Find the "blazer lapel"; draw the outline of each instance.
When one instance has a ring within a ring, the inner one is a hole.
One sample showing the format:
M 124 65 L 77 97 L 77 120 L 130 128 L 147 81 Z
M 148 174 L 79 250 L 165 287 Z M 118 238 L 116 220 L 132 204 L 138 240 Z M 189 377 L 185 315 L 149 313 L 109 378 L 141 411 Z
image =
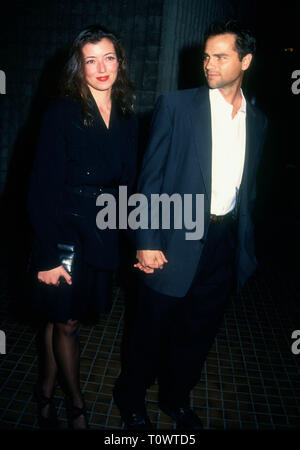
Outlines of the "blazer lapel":
M 195 155 L 199 165 L 199 170 L 202 175 L 209 204 L 210 204 L 211 192 L 211 176 L 212 154 L 211 118 L 209 97 L 207 88 L 201 88 L 197 90 L 192 102 L 189 112 L 191 123 L 191 127 L 194 138 L 194 144 L 193 148 L 195 152 Z
M 191 123 L 191 131 L 194 137 L 194 144 L 193 148 L 195 153 L 196 160 L 198 161 L 200 172 L 202 175 L 209 204 L 211 199 L 211 182 L 212 160 L 212 141 L 211 118 L 211 112 L 209 98 L 209 92 L 208 88 L 203 87 L 198 89 L 191 103 L 191 107 L 189 111 L 189 115 Z M 244 167 L 241 185 L 239 195 L 246 188 L 248 194 L 251 188 L 250 180 L 253 180 L 253 172 L 255 167 L 257 143 L 256 128 L 256 116 L 255 111 L 247 101 L 246 120 L 246 143 Z M 241 200 L 241 194 L 238 199 Z

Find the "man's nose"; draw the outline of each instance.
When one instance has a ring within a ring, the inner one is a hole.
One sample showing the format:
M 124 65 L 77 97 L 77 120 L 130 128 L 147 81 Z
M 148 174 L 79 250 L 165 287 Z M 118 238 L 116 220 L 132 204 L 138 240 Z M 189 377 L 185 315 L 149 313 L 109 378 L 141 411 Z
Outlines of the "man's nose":
M 207 58 L 205 61 L 205 70 L 210 70 L 214 68 L 214 64 L 212 58 Z

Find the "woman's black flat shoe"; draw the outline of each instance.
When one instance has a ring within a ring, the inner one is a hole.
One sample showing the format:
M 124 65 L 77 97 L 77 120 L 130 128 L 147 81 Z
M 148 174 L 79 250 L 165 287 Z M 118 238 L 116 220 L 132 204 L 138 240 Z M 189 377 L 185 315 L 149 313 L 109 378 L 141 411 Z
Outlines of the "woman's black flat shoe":
M 80 408 L 76 406 L 74 406 L 72 400 L 68 397 L 66 397 L 66 407 L 69 430 L 70 429 L 74 430 L 79 429 L 88 429 L 87 413 L 85 403 L 83 400 L 83 407 Z M 83 428 L 78 427 L 74 427 L 74 421 L 75 421 L 81 416 L 85 417 L 84 418 L 85 423 L 85 427 Z
M 53 397 L 49 398 L 44 395 L 42 390 L 41 385 L 38 384 L 35 389 L 34 394 L 36 400 L 38 405 L 38 417 L 39 427 L 42 429 L 53 429 L 57 427 L 58 423 L 56 410 Z M 46 417 L 42 415 L 43 409 L 49 405 L 49 413 Z

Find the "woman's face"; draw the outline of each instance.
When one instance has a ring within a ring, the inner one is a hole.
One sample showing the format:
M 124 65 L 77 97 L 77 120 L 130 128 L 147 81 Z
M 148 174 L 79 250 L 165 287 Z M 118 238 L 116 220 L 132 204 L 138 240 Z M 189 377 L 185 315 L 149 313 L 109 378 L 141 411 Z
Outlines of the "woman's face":
M 113 43 L 108 38 L 104 38 L 96 43 L 88 43 L 83 46 L 82 51 L 84 62 L 84 70 L 86 82 L 91 90 L 102 91 L 110 91 L 117 77 L 119 64 Z

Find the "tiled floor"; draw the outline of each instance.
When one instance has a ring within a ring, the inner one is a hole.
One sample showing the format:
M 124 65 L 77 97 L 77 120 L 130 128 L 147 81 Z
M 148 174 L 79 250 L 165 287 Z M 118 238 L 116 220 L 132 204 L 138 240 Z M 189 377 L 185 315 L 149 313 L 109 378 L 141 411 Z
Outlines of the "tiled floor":
M 271 258 L 267 258 L 258 273 L 247 285 L 242 295 L 233 297 L 215 341 L 207 359 L 201 380 L 193 391 L 192 404 L 202 419 L 206 429 L 254 430 L 295 429 L 300 427 L 300 355 L 294 355 L 291 350 L 293 330 L 300 329 L 300 306 L 298 292 L 299 284 L 296 272 L 275 267 Z M 124 318 L 124 291 L 116 284 L 113 307 L 109 315 L 98 320 L 96 325 L 81 325 L 81 378 L 89 413 L 91 429 L 105 430 L 122 429 L 119 413 L 112 399 L 112 388 L 119 371 L 119 354 Z M 32 394 L 33 387 L 37 378 L 37 361 L 35 345 L 35 328 L 24 319 L 17 317 L 10 311 L 7 287 L 2 278 L 0 320 L 0 329 L 6 332 L 6 354 L 0 354 L 0 421 L 2 429 L 37 429 L 36 407 Z M 173 425 L 169 418 L 158 409 L 156 386 L 148 392 L 147 403 L 149 414 L 157 429 L 172 429 Z M 67 427 L 62 391 L 58 387 L 56 401 L 61 428 Z

